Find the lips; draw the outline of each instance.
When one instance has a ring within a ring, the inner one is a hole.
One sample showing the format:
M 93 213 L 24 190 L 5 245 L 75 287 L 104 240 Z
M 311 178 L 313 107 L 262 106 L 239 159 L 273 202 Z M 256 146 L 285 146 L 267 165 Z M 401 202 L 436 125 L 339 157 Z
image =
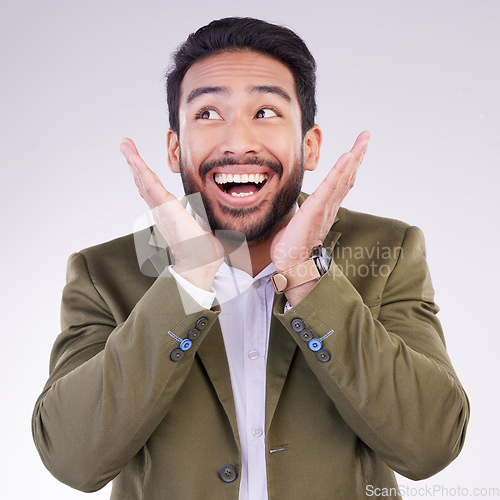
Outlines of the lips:
M 274 180 L 275 178 L 274 172 L 262 169 L 257 170 L 254 165 L 236 165 L 229 167 L 219 167 L 212 172 L 208 177 L 208 181 L 207 185 L 215 198 L 219 200 L 219 205 L 237 208 L 246 208 L 258 206 L 267 199 L 275 184 Z
M 267 173 L 262 173 L 258 172 L 254 173 L 233 173 L 219 172 L 214 174 L 214 180 L 216 184 L 221 191 L 234 197 L 247 197 L 252 195 L 261 190 L 269 177 Z

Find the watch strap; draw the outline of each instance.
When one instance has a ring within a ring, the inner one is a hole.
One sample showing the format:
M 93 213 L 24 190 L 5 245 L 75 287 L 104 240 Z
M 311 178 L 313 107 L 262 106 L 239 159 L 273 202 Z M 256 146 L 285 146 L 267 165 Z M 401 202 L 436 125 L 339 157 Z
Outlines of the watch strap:
M 276 292 L 276 293 L 280 294 L 289 289 L 321 277 L 318 269 L 313 259 L 308 260 L 280 273 L 274 273 L 271 277 L 271 281 Z

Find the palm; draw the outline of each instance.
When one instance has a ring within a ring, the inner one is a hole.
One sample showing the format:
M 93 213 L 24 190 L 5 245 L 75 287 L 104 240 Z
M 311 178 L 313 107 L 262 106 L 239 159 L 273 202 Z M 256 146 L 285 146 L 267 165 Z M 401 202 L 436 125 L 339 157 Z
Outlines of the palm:
M 279 231 L 273 240 L 271 248 L 271 258 L 277 270 L 282 271 L 307 260 L 313 247 L 323 242 L 334 221 L 341 203 L 354 184 L 357 171 L 366 150 L 371 135 L 367 132 L 363 132 L 358 137 L 351 151 L 341 156 L 327 176 L 314 192 L 305 201 L 294 215 L 288 225 Z
M 141 196 L 146 202 L 151 210 L 158 229 L 166 241 L 176 260 L 176 268 L 181 271 L 188 271 L 206 264 L 215 263 L 220 260 L 221 254 L 220 246 L 211 232 L 201 226 L 199 222 L 191 215 L 177 198 L 165 189 L 161 182 L 154 172 L 150 170 L 139 154 L 133 141 L 125 138 L 120 145 L 120 149 L 131 168 L 135 183 Z

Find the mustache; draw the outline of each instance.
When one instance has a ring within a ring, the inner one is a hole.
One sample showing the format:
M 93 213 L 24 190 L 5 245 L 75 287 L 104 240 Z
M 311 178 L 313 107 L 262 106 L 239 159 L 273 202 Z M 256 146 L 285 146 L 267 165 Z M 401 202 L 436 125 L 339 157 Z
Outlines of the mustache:
M 232 158 L 216 159 L 205 162 L 200 166 L 200 177 L 204 180 L 209 171 L 215 168 L 231 165 L 251 165 L 266 166 L 278 175 L 279 179 L 281 179 L 283 172 L 283 167 L 281 163 L 277 161 L 267 160 L 254 155 L 253 157 L 249 157 L 240 160 L 236 158 Z

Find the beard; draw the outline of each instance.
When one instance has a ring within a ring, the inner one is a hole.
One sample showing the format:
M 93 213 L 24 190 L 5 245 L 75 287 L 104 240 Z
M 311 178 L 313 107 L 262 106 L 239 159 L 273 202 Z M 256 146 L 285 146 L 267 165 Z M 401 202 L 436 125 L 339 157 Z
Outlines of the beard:
M 186 169 L 183 161 L 182 152 L 180 152 L 180 172 L 184 190 L 187 196 L 198 192 L 201 197 L 199 206 L 196 202 L 191 203 L 193 210 L 202 216 L 205 212 L 211 231 L 220 230 L 237 232 L 241 236 L 234 235 L 235 239 L 241 239 L 242 234 L 250 246 L 268 239 L 286 216 L 294 208 L 301 190 L 304 172 L 304 156 L 302 150 L 291 170 L 290 177 L 284 185 L 255 206 L 242 208 L 236 208 L 220 204 L 219 208 L 223 215 L 219 216 L 215 214 L 213 204 L 202 187 L 206 185 L 206 176 L 214 168 L 218 166 L 236 164 L 240 165 L 247 164 L 266 166 L 275 172 L 280 182 L 283 175 L 283 167 L 281 163 L 262 159 L 258 157 L 251 157 L 239 162 L 234 159 L 215 160 L 203 163 L 200 167 L 201 186 L 193 176 L 190 169 Z M 193 202 L 197 197 L 192 197 Z

